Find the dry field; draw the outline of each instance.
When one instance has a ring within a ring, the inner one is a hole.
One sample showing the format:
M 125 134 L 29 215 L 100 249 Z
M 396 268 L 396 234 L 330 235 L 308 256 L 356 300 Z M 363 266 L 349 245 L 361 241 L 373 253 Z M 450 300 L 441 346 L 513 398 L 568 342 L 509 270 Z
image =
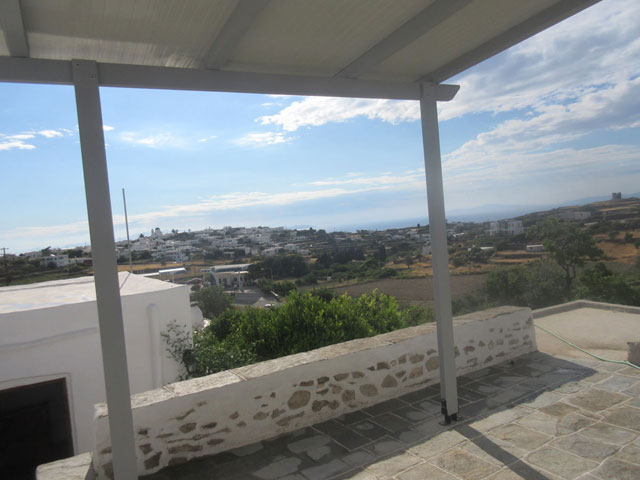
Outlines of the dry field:
M 386 279 L 363 283 L 340 287 L 334 289 L 337 293 L 341 294 L 345 292 L 353 296 L 358 296 L 364 293 L 368 293 L 375 289 L 383 293 L 394 296 L 400 301 L 412 304 L 416 304 L 431 305 L 433 301 L 433 277 L 426 277 L 424 278 L 402 279 Z M 474 292 L 484 284 L 486 279 L 486 274 L 481 274 L 477 275 L 455 275 L 451 277 L 452 295 L 454 299 Z

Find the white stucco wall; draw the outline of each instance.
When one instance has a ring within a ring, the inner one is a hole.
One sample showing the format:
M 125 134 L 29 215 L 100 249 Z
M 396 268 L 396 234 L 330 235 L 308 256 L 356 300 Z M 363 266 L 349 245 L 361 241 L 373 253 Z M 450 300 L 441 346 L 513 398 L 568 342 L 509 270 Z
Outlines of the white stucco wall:
M 91 297 L 94 281 L 85 279 L 61 282 L 47 282 L 43 284 L 0 289 L 0 390 L 61 378 L 66 378 L 75 452 L 79 453 L 92 450 L 95 439 L 93 426 L 94 404 L 105 401 L 105 393 L 95 294 Z M 188 288 L 133 275 L 124 284 L 121 290 L 131 393 L 138 393 L 177 381 L 180 366 L 168 356 L 159 332 L 165 331 L 168 323 L 174 320 L 191 332 L 191 315 Z M 121 274 L 121 285 L 128 274 Z

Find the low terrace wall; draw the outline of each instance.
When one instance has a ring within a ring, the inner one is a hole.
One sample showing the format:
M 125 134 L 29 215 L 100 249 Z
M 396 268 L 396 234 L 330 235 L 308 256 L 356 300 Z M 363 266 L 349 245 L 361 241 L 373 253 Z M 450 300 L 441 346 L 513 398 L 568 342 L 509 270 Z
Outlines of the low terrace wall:
M 132 396 L 132 405 L 139 474 L 143 475 L 199 457 L 214 454 L 327 420 L 338 416 L 415 390 L 439 381 L 439 364 L 435 324 L 426 324 L 364 339 L 355 340 L 170 385 Z M 456 372 L 460 375 L 536 350 L 532 313 L 529 308 L 501 307 L 459 317 L 454 320 Z M 92 462 L 99 478 L 110 478 L 112 474 L 111 451 L 106 404 L 98 404 L 95 415 L 96 445 Z

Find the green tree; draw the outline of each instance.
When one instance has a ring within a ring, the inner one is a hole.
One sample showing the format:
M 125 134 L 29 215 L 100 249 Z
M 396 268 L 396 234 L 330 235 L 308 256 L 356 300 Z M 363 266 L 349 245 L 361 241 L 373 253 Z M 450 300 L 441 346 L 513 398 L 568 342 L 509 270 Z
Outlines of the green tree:
M 568 293 L 571 289 L 572 283 L 576 276 L 576 267 L 583 267 L 587 260 L 595 260 L 603 257 L 604 253 L 596 244 L 592 237 L 572 224 L 561 222 L 554 218 L 548 218 L 536 224 L 529 233 L 529 238 L 541 241 L 552 258 L 565 272 L 565 288 Z
M 534 309 L 565 302 L 568 297 L 568 292 L 563 288 L 564 284 L 563 271 L 554 263 L 541 261 L 526 265 L 521 265 L 493 270 L 488 275 L 486 285 L 487 301 L 492 304 L 503 305 L 527 306 Z
M 640 305 L 640 288 L 634 287 L 622 276 L 611 271 L 601 262 L 586 268 L 580 277 L 576 289 L 576 296 L 590 300 L 629 305 Z
M 205 318 L 211 319 L 223 313 L 225 310 L 230 309 L 233 302 L 233 296 L 226 293 L 222 288 L 215 286 L 210 286 L 191 293 L 191 301 L 196 302 L 198 306 L 201 310 Z

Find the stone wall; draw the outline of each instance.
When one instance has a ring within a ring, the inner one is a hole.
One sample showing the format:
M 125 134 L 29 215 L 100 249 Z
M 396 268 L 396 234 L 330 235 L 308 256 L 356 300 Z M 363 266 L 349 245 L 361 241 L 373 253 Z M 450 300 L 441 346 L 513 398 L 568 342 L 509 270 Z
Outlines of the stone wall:
M 319 422 L 401 395 L 439 381 L 439 364 L 435 324 L 408 328 L 370 338 L 351 341 L 174 384 L 132 396 L 132 403 L 139 474 L 149 474 L 167 466 L 179 464 L 196 457 L 205 456 L 252 443 Z M 501 307 L 456 318 L 454 323 L 456 367 L 459 375 L 536 350 L 532 313 L 528 308 Z M 97 437 L 93 460 L 99 478 L 110 478 L 112 470 L 107 408 L 104 403 L 96 406 L 95 424 Z

